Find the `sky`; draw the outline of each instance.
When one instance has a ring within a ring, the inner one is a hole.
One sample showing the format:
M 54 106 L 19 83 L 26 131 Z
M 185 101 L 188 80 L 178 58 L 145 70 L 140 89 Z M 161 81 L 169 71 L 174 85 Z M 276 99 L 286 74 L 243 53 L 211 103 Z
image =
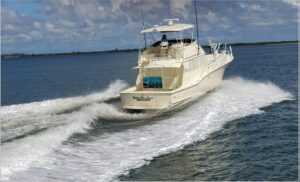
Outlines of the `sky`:
M 141 32 L 143 19 L 141 15 L 143 11 L 144 17 L 145 27 L 151 27 L 151 25 L 160 24 L 164 18 L 179 18 L 180 22 L 195 23 L 194 9 L 192 0 L 1 0 L 1 48 L 3 54 L 12 53 L 49 53 L 83 51 L 99 51 L 103 50 L 135 48 L 143 47 L 143 38 L 139 32 Z M 300 17 L 297 16 L 300 9 L 300 0 L 197 0 L 199 36 L 200 43 L 205 44 L 209 40 L 220 42 L 246 42 L 267 41 L 298 40 L 297 33 L 297 28 L 300 22 Z

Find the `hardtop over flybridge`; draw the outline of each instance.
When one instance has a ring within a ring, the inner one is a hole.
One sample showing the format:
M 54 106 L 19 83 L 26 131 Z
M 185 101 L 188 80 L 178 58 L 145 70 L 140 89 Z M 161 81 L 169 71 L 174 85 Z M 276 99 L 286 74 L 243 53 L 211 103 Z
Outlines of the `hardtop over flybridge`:
M 179 23 L 179 19 L 166 19 L 162 25 L 158 26 L 156 25 L 150 28 L 141 31 L 142 35 L 151 34 L 153 38 L 155 34 L 160 34 L 161 39 L 140 51 L 138 59 L 138 64 L 135 68 L 138 72 L 135 86 L 129 88 L 121 92 L 121 100 L 123 108 L 129 110 L 168 110 L 183 105 L 196 98 L 203 95 L 219 86 L 222 81 L 225 68 L 233 59 L 231 47 L 227 48 L 226 43 L 222 46 L 219 44 L 212 44 L 209 53 L 206 53 L 193 37 L 193 30 L 190 38 L 185 38 L 186 32 L 194 28 L 193 24 L 187 24 Z

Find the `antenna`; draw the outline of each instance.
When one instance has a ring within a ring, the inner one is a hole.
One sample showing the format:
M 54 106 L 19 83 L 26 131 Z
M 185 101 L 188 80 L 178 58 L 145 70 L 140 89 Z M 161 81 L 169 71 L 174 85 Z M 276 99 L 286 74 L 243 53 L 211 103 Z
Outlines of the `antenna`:
M 167 6 L 168 10 L 168 17 L 171 17 L 171 0 L 168 0 L 168 4 L 167 2 L 168 8 Z
M 143 8 L 141 8 L 142 24 L 142 28 L 144 31 L 145 26 L 144 19 Z M 144 48 L 146 48 L 147 44 L 146 39 L 146 35 L 147 34 L 143 33 L 144 44 Z
M 194 11 L 195 15 L 196 27 L 196 31 L 197 43 L 198 45 L 199 40 L 199 35 L 198 31 L 199 33 L 198 28 L 198 19 L 197 4 L 197 0 L 194 0 Z M 198 46 L 198 50 L 197 54 L 199 55 L 199 46 Z

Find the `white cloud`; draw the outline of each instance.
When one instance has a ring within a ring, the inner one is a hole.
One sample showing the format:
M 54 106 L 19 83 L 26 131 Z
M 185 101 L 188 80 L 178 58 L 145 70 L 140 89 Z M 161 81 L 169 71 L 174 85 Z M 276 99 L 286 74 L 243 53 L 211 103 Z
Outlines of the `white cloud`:
M 124 4 L 124 0 L 111 0 L 112 6 L 112 11 L 114 12 L 120 10 L 120 7 L 123 2 Z
M 56 27 L 53 23 L 47 22 L 46 24 L 45 22 L 45 27 L 47 30 L 48 31 L 52 33 L 64 33 L 65 31 L 61 28 Z
M 244 9 L 245 8 L 247 7 L 245 3 L 239 2 L 241 3 L 238 3 L 239 6 Z
M 300 1 L 298 0 L 282 0 L 282 1 L 291 5 L 295 7 L 300 8 Z
M 36 21 L 33 23 L 34 27 L 35 28 L 40 29 L 41 27 L 41 23 L 40 23 Z
M 206 16 L 205 16 L 207 20 L 211 23 L 216 23 L 220 20 L 219 19 L 215 13 L 211 11 L 209 11 Z
M 252 4 L 254 5 L 250 5 L 249 8 L 250 9 L 254 11 L 264 11 L 265 10 L 261 5 L 257 4 Z
M 254 14 L 250 15 L 245 15 L 240 17 L 240 18 L 246 25 L 255 26 L 267 26 L 278 25 L 282 25 L 286 22 L 279 17 L 274 17 L 262 18 L 260 15 Z
M 238 3 L 239 7 L 245 10 L 252 11 L 263 11 L 267 9 L 263 8 L 260 4 L 252 4 L 248 2 L 252 2 L 250 1 L 243 1 L 245 2 L 240 2 Z
M 51 23 L 47 22 L 45 25 L 45 27 L 48 29 L 46 30 L 52 31 L 54 29 L 54 25 Z
M 42 38 L 43 37 L 41 32 L 39 31 L 34 30 L 29 33 L 29 34 L 32 38 L 33 39 L 37 39 L 38 40 Z
M 173 14 L 178 15 L 180 15 L 186 18 L 187 18 L 188 14 L 187 9 L 188 5 L 191 5 L 192 1 L 193 0 L 171 0 L 170 3 L 170 8 Z
M 75 5 L 74 4 L 75 1 L 73 0 L 61 0 L 61 3 L 65 6 Z
M 22 34 L 18 34 L 17 37 L 22 39 L 27 42 L 32 40 L 32 37 L 24 33 L 20 33 Z
M 101 6 L 99 6 L 97 7 L 98 11 L 102 12 L 105 11 L 105 8 Z
M 82 42 L 89 40 L 95 42 L 101 42 L 106 45 L 105 40 L 118 40 L 122 37 L 126 43 L 126 39 L 131 44 L 139 34 L 141 27 L 141 10 L 143 10 L 145 17 L 145 23 L 148 25 L 159 24 L 163 19 L 172 17 L 179 18 L 182 22 L 194 23 L 194 10 L 192 0 L 172 0 L 168 1 L 160 0 L 50 0 L 44 1 L 36 1 L 42 4 L 39 4 L 41 16 L 26 14 L 22 15 L 22 9 L 15 10 L 5 7 L 1 8 L 1 14 L 4 18 L 2 19 L 4 40 L 12 42 L 12 40 L 21 41 L 32 41 L 39 40 L 43 42 L 51 41 L 55 42 L 60 41 L 63 46 L 65 40 L 69 40 L 75 43 Z M 225 35 L 233 29 L 237 29 L 241 32 L 247 28 L 264 28 L 276 25 L 286 25 L 295 21 L 295 7 L 299 7 L 299 1 L 291 0 L 263 1 L 225 1 L 198 1 L 199 25 L 200 31 L 208 35 L 220 32 Z M 282 6 L 283 2 L 292 6 Z M 19 3 L 26 3 L 21 0 L 15 0 Z M 277 12 L 282 11 L 282 13 Z
M 8 31 L 12 31 L 16 30 L 15 26 L 11 24 L 8 24 L 4 25 L 3 29 Z
M 63 19 L 61 19 L 57 22 L 60 24 L 65 27 L 72 28 L 74 28 L 76 25 L 76 23 L 69 20 Z

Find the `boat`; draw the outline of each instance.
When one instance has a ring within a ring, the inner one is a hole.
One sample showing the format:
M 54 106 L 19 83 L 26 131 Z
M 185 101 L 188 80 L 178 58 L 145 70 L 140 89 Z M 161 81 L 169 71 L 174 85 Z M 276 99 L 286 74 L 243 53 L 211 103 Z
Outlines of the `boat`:
M 194 37 L 194 25 L 179 22 L 179 19 L 165 19 L 162 24 L 145 29 L 141 31 L 145 39 L 146 35 L 151 34 L 155 38 L 154 34 L 159 34 L 160 40 L 156 40 L 148 46 L 145 40 L 145 47 L 139 51 L 138 64 L 135 68 L 137 71 L 136 85 L 124 90 L 120 93 L 122 108 L 129 111 L 164 111 L 173 109 L 184 105 L 202 96 L 220 86 L 222 82 L 225 69 L 232 61 L 234 57 L 230 46 L 213 43 L 210 42 L 210 47 L 206 52 Z M 187 33 L 189 30 L 192 33 Z M 187 34 L 190 36 L 187 39 Z

